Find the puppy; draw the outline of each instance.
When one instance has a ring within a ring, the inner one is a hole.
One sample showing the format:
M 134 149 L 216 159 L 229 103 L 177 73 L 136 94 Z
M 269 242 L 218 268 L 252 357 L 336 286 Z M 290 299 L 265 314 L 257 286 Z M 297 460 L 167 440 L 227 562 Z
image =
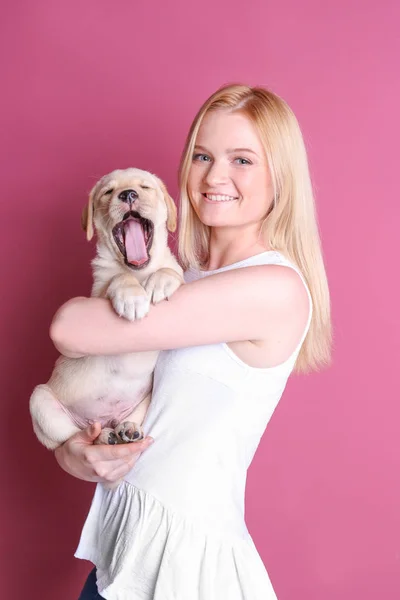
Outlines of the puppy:
M 94 282 L 91 296 L 109 298 L 117 313 L 131 321 L 142 318 L 148 313 L 151 302 L 156 303 L 169 298 L 183 282 L 182 270 L 167 246 L 168 232 L 176 229 L 176 208 L 162 181 L 151 173 L 133 168 L 117 170 L 101 178 L 90 192 L 88 204 L 82 215 L 82 224 L 90 241 L 96 229 L 98 240 L 96 258 L 92 261 Z M 57 361 L 49 382 L 35 387 L 30 399 L 30 410 L 34 430 L 40 442 L 50 449 L 55 449 L 77 432 L 96 420 L 102 424 L 102 431 L 96 443 L 114 444 L 138 441 L 144 437 L 141 425 L 151 398 L 152 378 L 158 352 L 143 352 L 116 356 L 91 356 L 74 359 L 61 356 Z

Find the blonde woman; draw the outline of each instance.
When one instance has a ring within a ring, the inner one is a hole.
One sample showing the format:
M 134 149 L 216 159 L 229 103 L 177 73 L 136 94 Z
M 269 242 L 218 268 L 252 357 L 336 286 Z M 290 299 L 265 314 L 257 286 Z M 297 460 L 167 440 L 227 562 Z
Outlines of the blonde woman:
M 72 299 L 59 310 L 50 331 L 58 350 L 69 356 L 108 354 L 153 350 L 162 350 L 156 369 L 153 396 L 144 424 L 147 438 L 138 445 L 104 447 L 91 444 L 100 431 L 98 425 L 75 436 L 56 451 L 60 466 L 77 477 L 93 481 L 114 481 L 125 478 L 115 493 L 98 484 L 76 555 L 95 563 L 80 599 L 105 597 L 110 600 L 271 600 L 277 597 L 244 522 L 245 475 L 261 437 L 292 373 L 316 370 L 329 364 L 331 336 L 329 291 L 322 257 L 305 147 L 296 118 L 283 100 L 266 89 L 234 85 L 217 90 L 202 106 L 190 130 L 180 166 L 181 206 L 179 251 L 187 282 L 169 301 L 153 306 L 147 318 L 133 324 L 118 318 L 105 299 Z

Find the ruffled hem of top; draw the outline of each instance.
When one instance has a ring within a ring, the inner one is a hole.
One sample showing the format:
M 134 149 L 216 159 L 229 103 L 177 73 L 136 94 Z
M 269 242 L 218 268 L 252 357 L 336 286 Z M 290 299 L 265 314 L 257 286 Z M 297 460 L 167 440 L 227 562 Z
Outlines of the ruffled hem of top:
M 97 567 L 97 584 L 99 593 L 107 600 L 218 600 L 225 598 L 232 600 L 276 600 L 276 596 L 264 566 L 251 538 L 225 541 L 222 536 L 207 533 L 193 521 L 164 507 L 160 501 L 145 491 L 124 482 L 114 491 L 107 491 L 98 485 L 75 556 L 92 562 Z

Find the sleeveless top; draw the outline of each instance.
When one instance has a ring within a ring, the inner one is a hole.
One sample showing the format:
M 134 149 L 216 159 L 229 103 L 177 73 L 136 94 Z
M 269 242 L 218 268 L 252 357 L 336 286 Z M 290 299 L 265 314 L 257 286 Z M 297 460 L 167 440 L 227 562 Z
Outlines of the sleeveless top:
M 187 270 L 184 281 L 190 282 L 217 272 L 256 265 L 277 264 L 296 269 L 308 292 L 310 307 L 308 322 L 296 349 L 287 360 L 275 367 L 265 368 L 250 367 L 241 360 L 223 343 L 160 352 L 155 371 L 152 400 L 143 425 L 146 435 L 151 435 L 155 441 L 139 458 L 134 467 L 115 491 L 107 491 L 98 483 L 75 557 L 91 560 L 97 566 L 97 582 L 99 593 L 108 600 L 275 600 L 276 596 L 266 570 L 245 525 L 244 508 L 246 473 L 265 429 L 282 394 L 310 325 L 312 313 L 312 300 L 305 281 L 298 269 L 281 254 L 275 251 L 268 251 L 214 271 Z

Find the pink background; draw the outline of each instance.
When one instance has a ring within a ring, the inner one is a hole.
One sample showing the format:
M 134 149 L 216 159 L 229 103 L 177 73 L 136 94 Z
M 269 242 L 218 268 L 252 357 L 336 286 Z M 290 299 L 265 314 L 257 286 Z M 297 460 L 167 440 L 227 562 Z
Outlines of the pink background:
M 1 597 L 13 599 L 70 600 L 77 596 L 90 565 L 72 558 L 94 486 L 65 475 L 32 435 L 27 402 L 33 386 L 48 379 L 56 354 L 46 332 L 55 309 L 69 297 L 90 292 L 90 259 L 94 253 L 80 229 L 80 214 L 90 188 L 99 176 L 117 167 L 137 166 L 152 169 L 163 178 L 177 198 L 176 170 L 187 129 L 201 102 L 222 83 L 239 81 L 268 85 L 288 101 L 300 120 L 309 150 L 333 303 L 335 347 L 333 368 L 323 373 L 292 379 L 263 439 L 248 478 L 247 521 L 280 600 L 394 600 L 400 598 L 400 409 L 398 389 L 400 336 L 398 247 L 399 207 L 399 5 L 397 0 L 323 2 L 316 0 L 182 2 L 78 1 L 24 0 L 3 8 L 0 42 L 3 61 L 1 81 L 2 281 L 2 466 L 4 470 L 1 503 L 2 526 Z

